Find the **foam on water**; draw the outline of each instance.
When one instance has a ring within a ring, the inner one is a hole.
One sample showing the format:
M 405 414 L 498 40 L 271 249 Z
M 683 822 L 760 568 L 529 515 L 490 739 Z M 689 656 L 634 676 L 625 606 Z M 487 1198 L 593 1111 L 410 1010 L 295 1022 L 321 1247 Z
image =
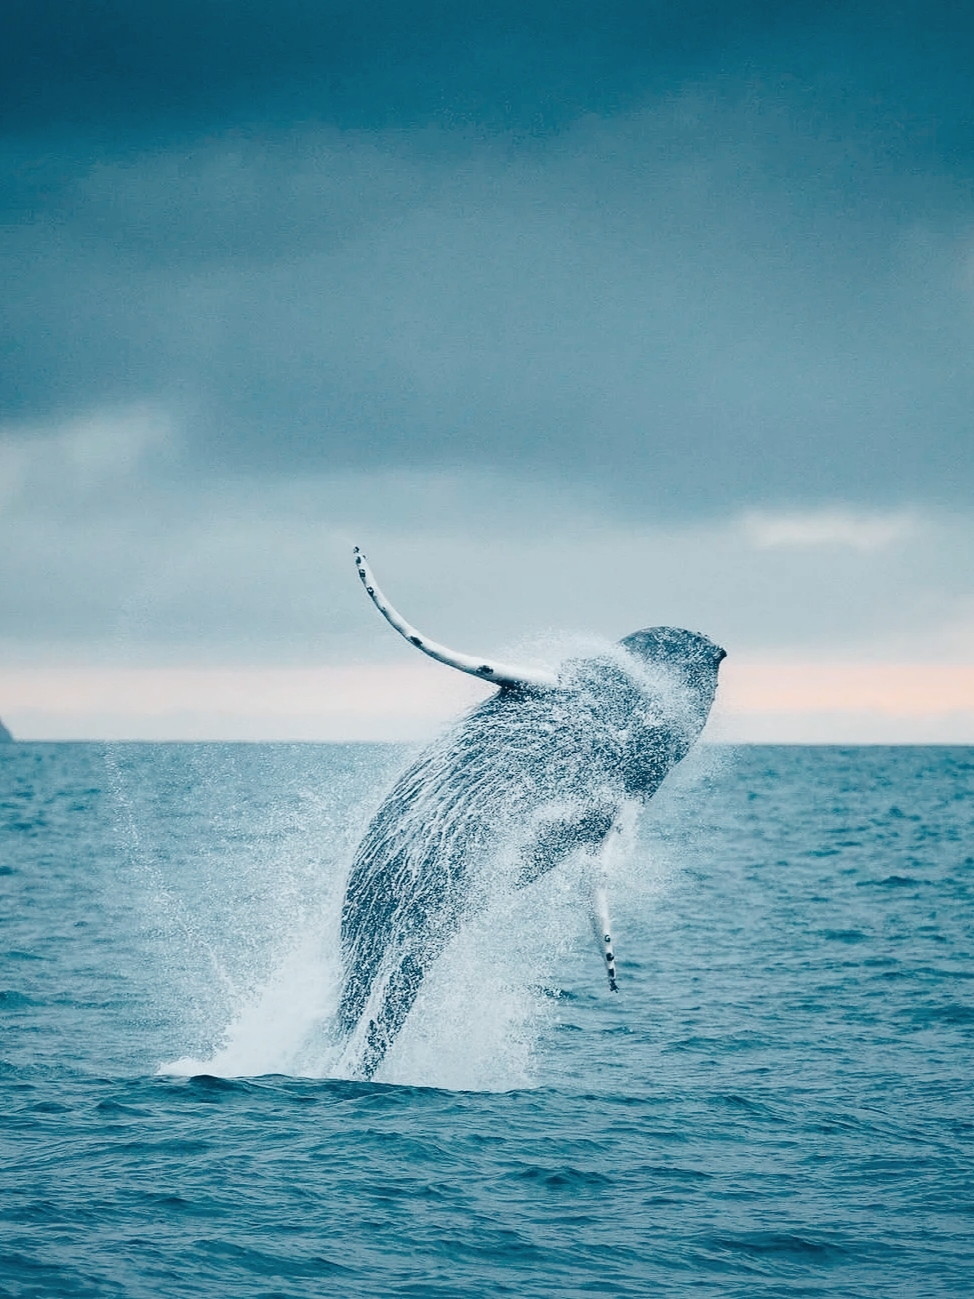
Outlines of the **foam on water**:
M 310 933 L 298 941 L 269 979 L 241 1004 L 223 1033 L 214 1025 L 220 1044 L 209 1055 L 185 1057 L 160 1065 L 159 1074 L 190 1077 L 205 1074 L 221 1077 L 255 1077 L 273 1074 L 300 1076 L 329 1076 L 322 1052 L 321 1034 L 334 1012 L 340 978 L 340 961 L 329 957 L 318 936 Z

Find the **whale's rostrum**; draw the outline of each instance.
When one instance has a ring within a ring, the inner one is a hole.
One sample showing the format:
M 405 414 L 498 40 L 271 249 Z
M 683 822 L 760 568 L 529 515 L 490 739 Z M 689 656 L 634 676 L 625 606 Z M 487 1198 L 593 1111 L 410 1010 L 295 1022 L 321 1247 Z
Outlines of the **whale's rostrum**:
M 356 567 L 370 597 L 387 621 L 417 648 L 437 660 L 500 687 L 427 748 L 398 779 L 367 827 L 352 864 L 342 908 L 343 982 L 338 1017 L 346 1072 L 371 1079 L 406 1020 L 426 973 L 464 921 L 484 906 L 498 869 L 507 869 L 510 888 L 526 888 L 574 853 L 589 879 L 592 918 L 611 990 L 618 988 L 616 952 L 607 899 L 613 861 L 631 835 L 639 810 L 700 734 L 713 702 L 723 650 L 706 636 L 680 629 L 656 627 L 634 633 L 601 655 L 567 661 L 557 673 L 509 665 L 452 651 L 422 635 L 398 613 L 382 593 L 362 552 L 355 548 Z

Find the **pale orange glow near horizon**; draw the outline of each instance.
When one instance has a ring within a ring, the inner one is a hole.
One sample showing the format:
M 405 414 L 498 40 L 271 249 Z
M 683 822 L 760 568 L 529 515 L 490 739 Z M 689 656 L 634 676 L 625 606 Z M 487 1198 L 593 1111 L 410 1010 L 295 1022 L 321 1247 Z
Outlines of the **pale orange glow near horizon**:
M 395 740 L 421 738 L 489 692 L 481 683 L 423 660 L 403 665 L 326 666 L 311 668 L 132 667 L 26 668 L 0 669 L 0 695 L 5 711 L 0 713 L 16 736 L 23 738 L 242 740 Z
M 297 668 L 139 667 L 24 667 L 0 669 L 0 714 L 18 739 L 285 740 L 421 740 L 490 692 L 488 686 L 424 660 L 406 664 Z M 709 738 L 737 742 L 935 742 L 974 743 L 974 664 L 814 663 L 730 660 L 722 667 L 721 686 Z
M 722 668 L 718 706 L 708 731 L 709 738 L 740 742 L 827 743 L 974 743 L 974 664 L 895 662 L 890 663 L 729 661 Z
M 729 712 L 743 714 L 761 712 L 812 713 L 841 710 L 874 710 L 895 717 L 936 716 L 974 709 L 974 664 L 880 663 L 820 663 L 728 662 L 722 668 L 721 693 L 722 707 Z

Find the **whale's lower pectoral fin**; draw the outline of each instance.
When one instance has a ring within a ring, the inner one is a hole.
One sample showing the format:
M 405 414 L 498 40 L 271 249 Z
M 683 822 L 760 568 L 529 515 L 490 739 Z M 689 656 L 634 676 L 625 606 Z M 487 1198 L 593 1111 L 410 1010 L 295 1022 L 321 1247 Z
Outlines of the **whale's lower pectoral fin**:
M 609 803 L 595 806 L 573 817 L 560 817 L 541 824 L 522 852 L 520 871 L 514 883 L 520 889 L 533 883 L 573 853 L 580 850 L 588 859 L 595 879 L 604 880 L 610 871 L 632 817 L 630 809 Z M 593 890 L 592 923 L 606 967 L 610 990 L 617 991 L 615 951 L 605 888 L 600 884 Z
M 593 901 L 593 926 L 606 967 L 610 991 L 618 991 L 616 972 L 615 945 L 613 937 L 606 893 L 602 887 L 595 890 Z

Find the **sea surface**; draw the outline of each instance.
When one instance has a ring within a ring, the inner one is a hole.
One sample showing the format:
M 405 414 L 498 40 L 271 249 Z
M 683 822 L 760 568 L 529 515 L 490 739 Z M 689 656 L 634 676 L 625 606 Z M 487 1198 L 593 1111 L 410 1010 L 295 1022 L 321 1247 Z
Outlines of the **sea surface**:
M 343 882 L 359 833 L 409 753 L 395 746 L 30 744 L 0 746 L 0 1295 L 49 1297 L 550 1296 L 868 1296 L 877 1299 L 974 1296 L 974 750 L 961 748 L 699 748 L 653 800 L 611 895 L 621 990 L 612 994 L 571 870 L 495 903 L 448 946 L 374 1084 L 338 1078 L 331 1024 L 339 980 L 338 919 Z

